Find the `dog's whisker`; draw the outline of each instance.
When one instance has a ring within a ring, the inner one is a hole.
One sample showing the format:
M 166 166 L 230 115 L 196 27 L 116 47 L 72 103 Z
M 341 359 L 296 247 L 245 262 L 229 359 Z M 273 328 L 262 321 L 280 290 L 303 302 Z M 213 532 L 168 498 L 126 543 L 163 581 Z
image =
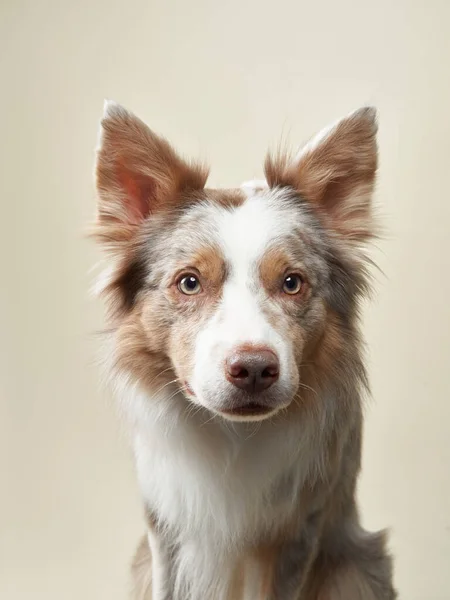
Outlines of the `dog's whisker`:
M 167 367 L 167 368 L 160 372 L 150 381 L 148 385 L 150 386 L 162 375 L 168 371 L 172 369 L 172 367 Z

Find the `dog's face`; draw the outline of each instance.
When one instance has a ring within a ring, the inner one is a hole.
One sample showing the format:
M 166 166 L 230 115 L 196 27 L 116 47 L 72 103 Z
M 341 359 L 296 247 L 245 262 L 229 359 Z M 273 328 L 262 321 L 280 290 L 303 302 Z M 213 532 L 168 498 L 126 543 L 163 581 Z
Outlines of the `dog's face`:
M 187 405 L 200 405 L 231 420 L 258 420 L 267 418 L 294 401 L 302 384 L 302 369 L 312 359 L 325 338 L 332 336 L 336 352 L 355 314 L 356 300 L 362 284 L 362 264 L 355 246 L 370 238 L 370 200 L 376 169 L 375 116 L 369 108 L 352 114 L 310 142 L 293 162 L 281 158 L 265 162 L 267 182 L 247 185 L 235 190 L 205 190 L 206 172 L 181 160 L 166 142 L 151 132 L 142 122 L 116 105 L 108 105 L 103 122 L 97 167 L 99 202 L 98 236 L 113 254 L 113 268 L 108 287 L 116 308 L 114 319 L 122 366 L 146 386 L 160 388 L 162 372 L 169 373 L 184 394 Z
M 255 193 L 234 192 L 227 203 L 227 192 L 223 194 L 220 204 L 206 191 L 201 201 L 186 210 L 168 230 L 163 224 L 159 241 L 160 258 L 148 259 L 147 283 L 155 290 L 142 295 L 143 324 L 151 340 L 158 312 L 163 316 L 167 339 L 166 351 L 185 390 L 192 401 L 232 418 L 260 418 L 288 405 L 292 400 L 299 386 L 299 369 L 305 343 L 323 322 L 325 307 L 319 292 L 325 276 L 326 266 L 307 245 L 314 226 L 311 217 L 295 206 L 296 200 L 282 191 L 263 190 Z M 153 233 L 148 236 L 150 246 L 156 242 Z

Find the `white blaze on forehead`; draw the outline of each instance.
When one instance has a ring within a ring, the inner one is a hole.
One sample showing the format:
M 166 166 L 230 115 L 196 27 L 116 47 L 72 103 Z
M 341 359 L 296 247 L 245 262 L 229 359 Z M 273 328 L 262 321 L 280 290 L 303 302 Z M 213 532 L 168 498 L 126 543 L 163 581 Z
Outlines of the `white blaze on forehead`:
M 241 206 L 221 213 L 217 223 L 218 229 L 219 241 L 230 269 L 230 280 L 246 278 L 252 275 L 255 268 L 271 244 L 288 233 L 292 223 L 290 210 L 281 203 L 280 192 L 276 193 L 265 193 L 249 197 Z

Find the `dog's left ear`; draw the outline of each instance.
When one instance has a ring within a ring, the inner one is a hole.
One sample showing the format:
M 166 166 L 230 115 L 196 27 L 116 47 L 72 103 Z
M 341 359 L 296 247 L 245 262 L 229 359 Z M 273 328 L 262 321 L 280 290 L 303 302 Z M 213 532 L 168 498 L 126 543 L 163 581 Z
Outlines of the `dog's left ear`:
M 320 133 L 307 144 L 292 162 L 283 157 L 274 158 L 270 156 L 266 159 L 265 170 L 266 178 L 270 187 L 292 187 L 323 216 L 326 226 L 345 237 L 349 241 L 364 242 L 371 238 L 373 234 L 371 203 L 377 168 L 377 148 L 376 137 L 377 129 L 376 112 L 374 108 L 368 107 L 356 111 Z

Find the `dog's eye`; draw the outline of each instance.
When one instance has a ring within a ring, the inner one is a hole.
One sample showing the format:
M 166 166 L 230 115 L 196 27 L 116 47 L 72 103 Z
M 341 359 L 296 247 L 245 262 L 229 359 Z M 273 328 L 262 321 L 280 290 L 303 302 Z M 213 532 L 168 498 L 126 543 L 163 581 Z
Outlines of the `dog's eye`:
M 199 293 L 202 290 L 199 280 L 197 276 L 190 274 L 182 276 L 178 283 L 178 288 L 183 294 L 188 295 L 194 295 Z
M 287 294 L 293 295 L 297 294 L 301 291 L 303 282 L 302 278 L 296 274 L 290 274 L 284 279 L 283 286 L 283 291 Z

